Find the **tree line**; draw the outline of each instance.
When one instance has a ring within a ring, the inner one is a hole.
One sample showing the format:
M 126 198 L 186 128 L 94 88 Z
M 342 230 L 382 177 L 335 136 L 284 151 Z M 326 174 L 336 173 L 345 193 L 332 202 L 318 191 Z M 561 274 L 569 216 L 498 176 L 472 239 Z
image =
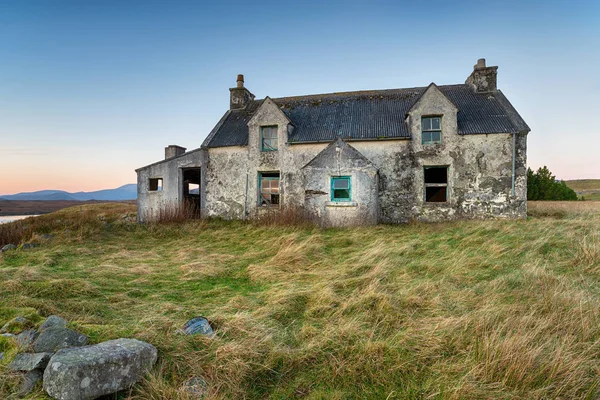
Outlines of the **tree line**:
M 578 200 L 576 192 L 567 186 L 565 182 L 561 180 L 558 181 L 546 166 L 540 168 L 535 172 L 529 168 L 527 172 L 527 200 Z

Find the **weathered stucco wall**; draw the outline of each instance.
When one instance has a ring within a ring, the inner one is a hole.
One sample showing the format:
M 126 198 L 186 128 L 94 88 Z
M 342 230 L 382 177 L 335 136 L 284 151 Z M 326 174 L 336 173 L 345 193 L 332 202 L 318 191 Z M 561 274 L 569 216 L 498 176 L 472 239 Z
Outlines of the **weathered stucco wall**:
M 350 142 L 350 146 L 362 154 L 369 165 L 338 159 L 324 151 L 329 143 L 287 144 L 288 132 L 294 129 L 288 118 L 271 99 L 267 98 L 248 123 L 249 131 L 248 145 L 205 149 L 191 152 L 138 170 L 138 198 L 140 221 L 145 221 L 162 208 L 181 201 L 181 169 L 194 166 L 202 167 L 201 197 L 205 215 L 234 219 L 257 216 L 268 210 L 276 210 L 282 207 L 302 207 L 325 225 L 345 225 L 359 223 L 396 223 L 414 220 L 433 221 L 486 218 L 518 218 L 526 216 L 526 133 L 514 135 L 505 133 L 466 135 L 457 134 L 457 107 L 432 84 L 409 112 L 406 120 L 413 139 Z M 448 172 L 447 201 L 442 203 L 429 203 L 425 201 L 424 167 L 445 166 Z M 280 206 L 260 206 L 259 201 L 259 176 L 260 172 L 280 172 Z M 330 176 L 352 175 L 353 204 L 331 205 Z M 422 116 L 442 116 L 442 143 L 422 144 L 421 121 Z M 277 125 L 278 129 L 278 151 L 261 151 L 261 127 Z M 148 192 L 148 178 L 163 177 L 163 192 Z M 321 162 L 306 166 L 322 152 L 324 156 Z M 515 156 L 514 195 L 513 190 L 513 149 Z
M 183 199 L 182 186 L 183 177 L 182 172 L 184 168 L 201 168 L 201 176 L 200 193 L 204 192 L 205 182 L 205 174 L 207 155 L 206 149 L 197 149 L 176 157 L 172 158 L 141 168 L 137 170 L 137 180 L 138 196 L 137 200 L 138 208 L 138 222 L 142 223 L 157 219 L 161 212 L 172 210 L 180 205 Z M 163 186 L 161 191 L 150 191 L 149 183 L 152 178 L 162 178 Z M 201 195 L 201 209 L 205 207 L 204 196 Z

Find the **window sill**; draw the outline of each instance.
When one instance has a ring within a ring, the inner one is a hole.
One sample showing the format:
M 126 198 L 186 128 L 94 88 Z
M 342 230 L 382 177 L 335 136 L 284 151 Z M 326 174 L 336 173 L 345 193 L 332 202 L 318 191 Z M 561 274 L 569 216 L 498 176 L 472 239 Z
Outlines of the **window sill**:
M 357 207 L 358 205 L 358 203 L 353 201 L 344 201 L 334 202 L 330 201 L 325 204 L 328 207 Z

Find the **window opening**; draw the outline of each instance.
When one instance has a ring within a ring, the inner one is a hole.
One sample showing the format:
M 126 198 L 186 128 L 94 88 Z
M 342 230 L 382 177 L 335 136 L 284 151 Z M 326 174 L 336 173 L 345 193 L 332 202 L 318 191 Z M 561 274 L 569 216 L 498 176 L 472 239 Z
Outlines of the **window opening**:
M 441 143 L 442 140 L 441 135 L 441 119 L 443 118 L 439 117 L 422 117 L 422 143 L 425 144 Z
M 351 176 L 335 176 L 331 178 L 331 201 L 351 201 Z
M 259 174 L 259 204 L 262 206 L 280 205 L 280 172 L 263 172 Z
M 425 202 L 447 202 L 447 191 L 448 181 L 447 177 L 448 167 L 444 166 L 445 167 L 425 167 L 424 170 L 425 196 Z
M 149 191 L 162 191 L 163 189 L 163 179 L 161 178 L 150 178 L 149 181 Z
M 261 135 L 262 151 L 278 151 L 278 141 L 277 126 L 268 126 L 261 128 Z

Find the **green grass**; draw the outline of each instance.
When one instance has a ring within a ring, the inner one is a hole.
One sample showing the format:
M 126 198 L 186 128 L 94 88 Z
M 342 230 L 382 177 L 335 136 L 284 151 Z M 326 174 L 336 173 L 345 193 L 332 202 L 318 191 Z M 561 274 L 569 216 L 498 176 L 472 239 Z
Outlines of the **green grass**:
M 56 236 L 34 249 L 9 252 L 0 257 L 0 325 L 16 315 L 61 315 L 96 342 L 122 337 L 133 337 L 153 343 L 159 350 L 159 362 L 148 378 L 120 397 L 131 399 L 168 399 L 185 398 L 178 388 L 188 377 L 202 375 L 210 384 L 209 398 L 284 399 L 497 399 L 596 398 L 600 363 L 600 206 L 596 203 L 546 203 L 530 204 L 530 217 L 525 221 L 474 221 L 322 230 L 310 227 L 264 226 L 243 222 L 207 221 L 141 226 L 123 220 L 123 213 L 133 213 L 131 206 L 112 205 L 64 210 L 38 219 L 28 229 L 53 232 Z M 216 339 L 178 335 L 175 331 L 193 316 L 205 315 L 217 329 Z M 0 399 L 13 392 L 18 379 L 0 366 Z M 40 387 L 31 398 L 46 398 Z

